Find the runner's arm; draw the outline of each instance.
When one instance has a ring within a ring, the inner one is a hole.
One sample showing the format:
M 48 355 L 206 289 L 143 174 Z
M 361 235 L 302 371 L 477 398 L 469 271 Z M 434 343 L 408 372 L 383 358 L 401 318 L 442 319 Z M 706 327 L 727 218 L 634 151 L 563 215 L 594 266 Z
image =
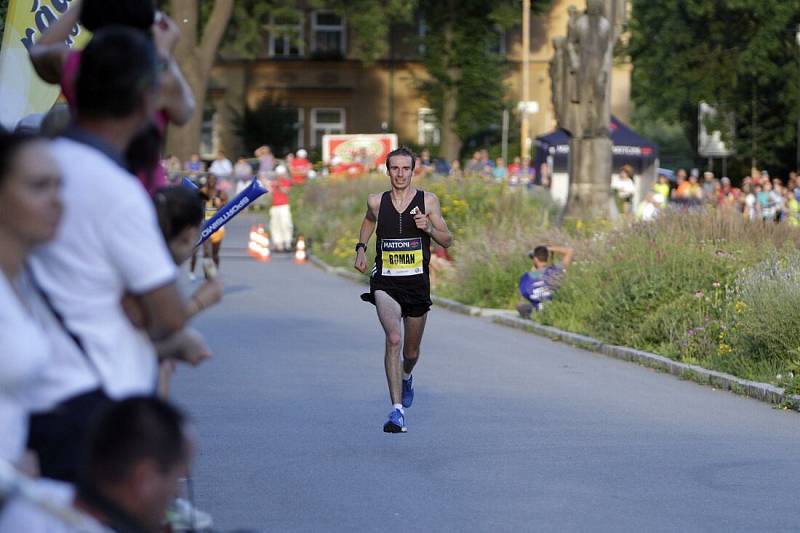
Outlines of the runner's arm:
M 55 84 L 60 83 L 63 71 L 63 66 L 70 49 L 65 42 L 69 37 L 73 28 L 79 21 L 81 9 L 81 0 L 75 0 L 67 12 L 45 31 L 37 42 L 33 45 L 29 51 L 30 58 L 34 68 L 41 79 L 48 83 Z
M 442 215 L 439 201 L 437 196 L 432 193 L 425 193 L 425 203 L 426 213 L 417 215 L 427 218 L 427 227 L 420 228 L 431 236 L 434 241 L 444 248 L 448 248 L 452 245 L 453 239 L 452 233 L 450 232 Z
M 376 227 L 377 221 L 376 211 L 380 201 L 379 196 L 375 195 L 369 195 L 368 200 L 368 208 L 362 223 L 359 234 L 359 242 L 367 244 Z M 366 257 L 366 250 L 363 248 L 359 248 L 356 253 L 356 259 L 353 267 L 360 272 L 365 273 L 367 268 Z

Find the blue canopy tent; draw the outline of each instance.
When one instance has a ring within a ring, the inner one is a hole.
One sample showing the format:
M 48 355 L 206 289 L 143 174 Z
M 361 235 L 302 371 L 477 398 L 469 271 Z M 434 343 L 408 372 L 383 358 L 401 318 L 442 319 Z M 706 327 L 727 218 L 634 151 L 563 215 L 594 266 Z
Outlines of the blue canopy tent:
M 612 116 L 610 125 L 613 155 L 612 166 L 614 173 L 623 165 L 629 164 L 633 167 L 636 174 L 642 174 L 658 159 L 658 146 L 641 136 L 616 118 Z M 537 137 L 535 142 L 536 150 L 534 158 L 534 168 L 538 171 L 542 163 L 550 163 L 552 173 L 568 171 L 569 137 L 565 131 L 560 128 L 550 133 Z

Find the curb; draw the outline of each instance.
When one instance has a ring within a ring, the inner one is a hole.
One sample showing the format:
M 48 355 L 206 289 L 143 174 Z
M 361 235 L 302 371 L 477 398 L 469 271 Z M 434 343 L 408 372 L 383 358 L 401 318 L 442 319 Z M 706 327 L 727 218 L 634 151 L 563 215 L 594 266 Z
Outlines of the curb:
M 512 311 L 475 307 L 442 297 L 431 295 L 431 299 L 436 305 L 467 316 L 490 318 L 494 323 L 535 334 L 556 341 L 625 361 L 631 362 L 701 384 L 707 385 L 765 402 L 790 408 L 800 412 L 800 395 L 786 395 L 783 389 L 769 384 L 747 380 L 731 375 L 697 366 L 674 361 L 666 357 L 632 348 L 607 344 L 594 338 L 535 323 L 530 320 L 518 318 Z M 362 284 L 368 284 L 367 277 L 340 267 L 333 267 L 311 255 L 310 262 L 322 270 Z
M 590 337 L 564 331 L 548 326 L 541 325 L 529 320 L 513 317 L 496 316 L 492 319 L 495 323 L 532 333 L 581 348 L 600 353 L 620 360 L 632 362 L 702 384 L 711 386 L 762 401 L 791 408 L 796 411 L 800 411 L 800 396 L 784 394 L 784 389 L 765 383 L 746 380 L 735 376 L 693 365 L 677 362 L 663 356 L 631 348 L 607 344 Z

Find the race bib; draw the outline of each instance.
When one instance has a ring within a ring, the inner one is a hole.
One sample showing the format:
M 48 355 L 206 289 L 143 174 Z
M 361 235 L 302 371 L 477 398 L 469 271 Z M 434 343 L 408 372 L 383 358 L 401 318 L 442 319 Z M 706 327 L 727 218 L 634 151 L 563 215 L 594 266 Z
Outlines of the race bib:
M 382 253 L 382 276 L 409 276 L 423 274 L 423 261 L 422 238 L 409 238 L 407 239 L 383 239 L 381 243 Z

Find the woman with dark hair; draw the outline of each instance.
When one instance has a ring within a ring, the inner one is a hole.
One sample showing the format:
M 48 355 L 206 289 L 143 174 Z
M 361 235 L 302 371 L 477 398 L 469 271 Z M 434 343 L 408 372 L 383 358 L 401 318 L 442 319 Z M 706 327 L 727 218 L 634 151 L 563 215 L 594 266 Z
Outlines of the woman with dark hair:
M 60 194 L 61 178 L 59 168 L 49 153 L 48 142 L 40 137 L 26 133 L 8 133 L 0 129 L 0 244 L 0 338 L 2 342 L 0 353 L 0 451 L 0 459 L 20 465 L 24 457 L 28 412 L 26 389 L 50 357 L 50 345 L 35 316 L 32 300 L 36 297 L 26 271 L 26 259 L 34 248 L 54 238 L 62 213 Z
M 153 0 L 117 0 L 110 2 L 103 0 L 75 0 L 68 11 L 48 29 L 30 50 L 31 60 L 39 76 L 46 82 L 60 84 L 67 101 L 73 106 L 75 102 L 75 81 L 80 65 L 80 52 L 71 50 L 64 44 L 75 24 L 80 23 L 90 31 L 113 25 L 124 25 L 150 33 L 165 67 L 160 80 L 158 111 L 154 122 L 132 141 L 126 154 L 129 170 L 137 175 L 150 195 L 158 188 L 167 185 L 166 173 L 162 165 L 160 156 L 167 123 L 182 125 L 188 122 L 194 109 L 194 100 L 190 89 L 173 57 L 173 52 L 180 35 L 177 25 L 169 17 L 157 10 Z

